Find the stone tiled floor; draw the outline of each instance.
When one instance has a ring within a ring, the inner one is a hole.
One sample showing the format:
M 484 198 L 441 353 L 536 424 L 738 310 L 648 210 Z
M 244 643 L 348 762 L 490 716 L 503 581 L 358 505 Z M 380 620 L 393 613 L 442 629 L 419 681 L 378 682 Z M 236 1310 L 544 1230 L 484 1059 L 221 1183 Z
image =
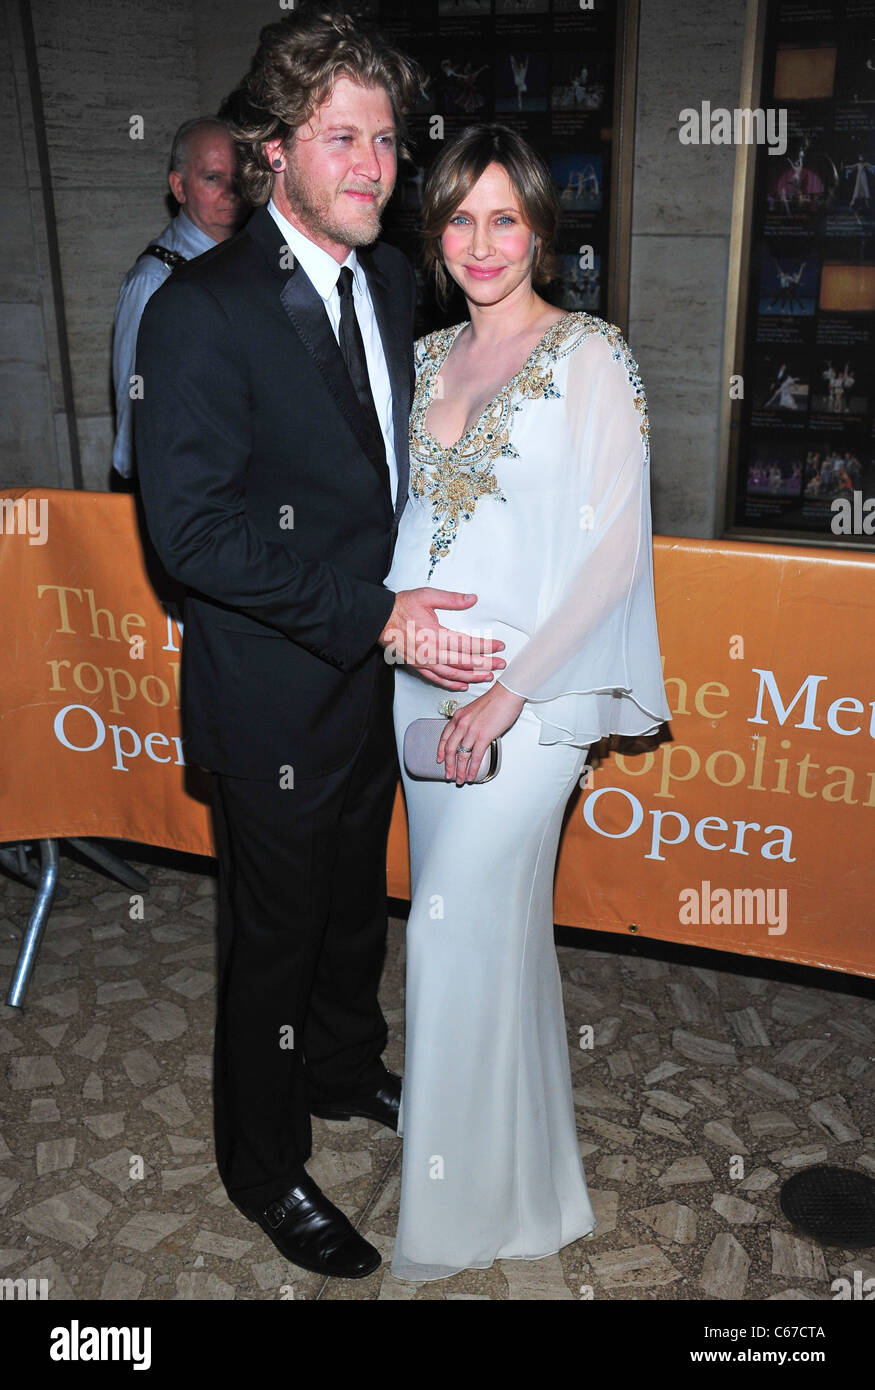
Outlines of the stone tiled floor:
M 290 1266 L 226 1198 L 213 1161 L 210 1086 L 214 980 L 213 922 L 215 883 L 206 861 L 128 848 L 131 861 L 152 880 L 141 921 L 131 916 L 131 893 L 65 853 L 60 874 L 69 896 L 53 910 L 26 1008 L 0 1008 L 0 1050 L 5 1081 L 0 1124 L 0 1277 L 47 1277 L 51 1296 L 84 1299 L 368 1299 L 828 1300 L 836 1276 L 875 1276 L 875 1253 L 825 1249 L 794 1233 L 779 1209 L 780 1183 L 799 1168 L 826 1161 L 875 1174 L 872 1085 L 875 1074 L 875 993 L 871 981 L 611 936 L 563 932 L 559 951 L 581 1151 L 599 1224 L 596 1234 L 538 1262 L 511 1261 L 421 1286 L 395 1281 L 388 1272 L 399 1196 L 401 1144 L 394 1134 L 360 1118 L 342 1124 L 314 1120 L 313 1176 L 384 1255 L 383 1266 L 365 1281 L 325 1280 Z M 392 920 L 381 996 L 390 1031 L 387 1065 L 403 1071 L 403 920 Z M 2 875 L 0 882 L 0 972 L 6 989 L 31 891 Z M 594 1026 L 594 1047 L 580 1048 L 580 1028 Z

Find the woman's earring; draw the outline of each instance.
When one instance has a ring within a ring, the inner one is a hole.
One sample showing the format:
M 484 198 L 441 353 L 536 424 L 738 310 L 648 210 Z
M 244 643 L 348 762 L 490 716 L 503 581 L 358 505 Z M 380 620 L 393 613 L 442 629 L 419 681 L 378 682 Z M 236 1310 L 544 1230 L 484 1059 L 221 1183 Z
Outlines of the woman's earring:
M 279 158 L 275 158 L 272 162 L 273 167 L 278 170 L 281 170 L 283 167 L 283 161 Z

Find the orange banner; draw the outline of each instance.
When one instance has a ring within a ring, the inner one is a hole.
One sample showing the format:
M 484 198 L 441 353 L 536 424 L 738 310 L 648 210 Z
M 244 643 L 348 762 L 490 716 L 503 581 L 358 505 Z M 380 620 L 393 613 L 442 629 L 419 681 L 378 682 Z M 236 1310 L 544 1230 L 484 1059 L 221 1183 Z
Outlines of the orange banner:
M 875 558 L 858 552 L 660 538 L 654 541 L 657 608 L 673 740 L 642 756 L 607 758 L 574 796 L 563 835 L 556 882 L 557 923 L 624 932 L 875 976 L 871 921 L 875 873 L 870 838 L 875 799 L 875 655 L 873 651 Z M 24 489 L 0 496 L 0 577 L 6 638 L 0 690 L 0 723 L 4 752 L 0 799 L 0 842 L 69 835 L 121 838 L 204 854 L 213 853 L 203 775 L 183 764 L 179 724 L 180 632 L 151 589 L 141 553 L 133 499 L 126 495 Z M 399 789 L 388 854 L 390 893 L 408 896 L 406 820 Z
M 7 655 L 0 678 L 0 735 L 4 749 L 0 802 L 0 842 L 66 836 L 121 838 L 202 854 L 213 854 L 205 775 L 184 765 L 180 736 L 179 686 L 180 628 L 162 608 L 147 577 L 131 495 L 31 489 L 0 495 L 0 576 Z

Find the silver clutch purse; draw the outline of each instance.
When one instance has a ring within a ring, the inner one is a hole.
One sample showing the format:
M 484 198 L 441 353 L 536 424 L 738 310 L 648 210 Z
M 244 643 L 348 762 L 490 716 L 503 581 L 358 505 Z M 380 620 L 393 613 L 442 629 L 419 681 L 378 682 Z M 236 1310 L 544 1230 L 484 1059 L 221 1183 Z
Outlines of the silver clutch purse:
M 455 711 L 458 702 L 447 700 L 441 707 L 445 718 L 421 718 L 410 723 L 405 730 L 403 744 L 403 757 L 405 768 L 413 778 L 449 782 L 445 775 L 445 764 L 437 761 L 438 744 L 446 726 L 446 721 Z M 501 739 L 492 740 L 472 783 L 481 784 L 490 781 L 498 773 L 501 763 Z

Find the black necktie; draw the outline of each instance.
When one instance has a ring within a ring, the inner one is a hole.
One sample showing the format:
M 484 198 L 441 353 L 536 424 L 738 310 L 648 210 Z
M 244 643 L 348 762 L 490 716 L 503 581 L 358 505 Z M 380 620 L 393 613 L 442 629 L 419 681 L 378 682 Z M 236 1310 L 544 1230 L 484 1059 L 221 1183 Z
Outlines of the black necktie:
M 351 268 L 345 265 L 341 269 L 337 284 L 340 302 L 339 344 L 359 401 L 374 433 L 376 444 L 385 463 L 385 443 L 380 426 L 369 379 L 364 344 L 354 308 L 352 295 L 353 275 Z

